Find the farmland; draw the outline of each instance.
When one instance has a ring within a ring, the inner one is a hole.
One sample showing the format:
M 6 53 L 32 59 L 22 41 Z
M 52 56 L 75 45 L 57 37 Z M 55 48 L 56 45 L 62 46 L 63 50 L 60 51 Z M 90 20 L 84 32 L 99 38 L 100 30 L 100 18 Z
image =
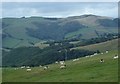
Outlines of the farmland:
M 66 61 L 66 65 L 67 65 L 66 69 L 62 69 L 58 68 L 61 66 L 58 64 L 51 64 L 47 66 L 51 67 L 47 70 L 43 70 L 43 68 L 41 67 L 34 67 L 30 68 L 33 70 L 30 72 L 26 72 L 26 69 L 22 69 L 18 67 L 18 69 L 16 70 L 13 68 L 3 68 L 3 82 L 36 82 L 117 82 L 118 80 L 118 60 L 113 60 L 113 56 L 118 53 L 116 50 L 114 51 L 109 51 L 109 53 L 100 54 L 93 57 L 89 57 L 89 58 L 84 57 L 80 58 L 80 60 L 74 62 L 71 60 Z M 104 63 L 100 63 L 99 61 L 101 58 L 105 60 L 105 62 Z

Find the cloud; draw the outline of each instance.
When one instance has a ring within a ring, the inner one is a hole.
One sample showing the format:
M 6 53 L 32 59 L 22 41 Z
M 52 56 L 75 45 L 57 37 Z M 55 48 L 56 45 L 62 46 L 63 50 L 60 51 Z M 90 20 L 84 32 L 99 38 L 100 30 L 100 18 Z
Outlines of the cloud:
M 30 8 L 17 8 L 15 9 L 10 9 L 12 10 L 7 9 L 3 9 L 3 17 L 15 17 L 28 16 L 35 15 L 39 15 L 38 11 L 37 10 L 33 8 L 34 9 Z
M 77 16 L 85 14 L 91 14 L 103 16 L 116 17 L 117 17 L 118 11 L 117 3 L 64 3 L 66 2 L 60 3 L 55 2 L 53 3 L 26 3 L 22 2 L 24 3 L 4 3 L 3 6 L 2 14 L 3 12 L 3 17 L 14 17 L 29 16 L 27 17 L 34 16 L 41 16 L 45 17 L 43 16 L 50 17 L 64 17 L 73 16 Z

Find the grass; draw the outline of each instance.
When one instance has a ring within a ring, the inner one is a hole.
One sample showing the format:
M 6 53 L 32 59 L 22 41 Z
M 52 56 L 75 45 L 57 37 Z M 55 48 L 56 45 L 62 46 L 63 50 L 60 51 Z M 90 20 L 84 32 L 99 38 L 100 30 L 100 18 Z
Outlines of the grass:
M 113 39 L 115 40 L 112 40 L 100 43 L 90 45 L 77 47 L 71 49 L 80 49 L 91 50 L 95 51 L 94 50 L 106 51 L 104 50 L 114 50 L 118 49 L 118 39 Z
M 83 38 L 88 39 L 92 37 L 93 37 L 93 38 L 97 36 L 95 32 L 93 31 L 96 29 L 92 28 L 94 29 L 90 28 L 84 28 L 80 29 L 77 31 L 70 33 L 69 33 L 64 37 L 67 38 L 71 38 L 72 37 L 73 38 L 77 35 L 82 34 L 81 40 Z M 87 33 L 88 32 L 90 33 Z
M 31 45 L 29 42 L 36 43 L 40 41 L 42 41 L 38 39 L 30 36 L 25 32 L 27 32 L 26 28 L 32 28 L 36 29 L 35 25 L 31 24 L 31 21 L 34 21 L 34 19 L 29 20 L 22 18 L 24 19 L 18 19 L 12 18 L 14 19 L 6 19 L 8 18 L 2 20 L 4 21 L 9 24 L 11 24 L 2 31 L 5 32 L 12 36 L 13 37 L 15 38 L 8 37 L 4 39 L 3 40 L 3 44 L 4 42 L 3 46 L 5 47 L 9 47 L 10 48 L 22 46 Z M 22 43 L 21 40 L 18 39 L 23 39 Z
M 2 23 L 3 22 L 7 24 L 9 25 L 5 27 L 4 27 L 2 31 L 4 32 L 2 33 L 6 33 L 12 36 L 14 38 L 8 37 L 3 39 L 5 43 L 2 45 L 9 48 L 13 48 L 14 45 L 12 44 L 16 44 L 18 45 L 14 47 L 23 46 L 25 42 L 26 45 L 30 45 L 30 43 L 28 42 L 37 43 L 41 41 L 39 38 L 37 38 L 33 37 L 28 34 L 27 31 L 28 33 L 27 29 L 36 29 L 40 28 L 35 26 L 37 25 L 33 24 L 33 22 L 38 22 L 38 23 L 42 22 L 43 23 L 48 24 L 48 22 L 52 22 L 52 21 L 44 19 L 45 18 L 39 17 L 33 17 L 29 18 L 6 18 L 2 19 Z M 57 24 L 60 25 L 66 24 L 69 21 L 74 21 L 74 20 L 79 22 L 83 24 L 84 25 L 88 26 L 88 28 L 81 28 L 77 31 L 69 32 L 71 33 L 66 33 L 66 35 L 64 37 L 67 39 L 75 38 L 80 35 L 83 35 L 79 38 L 82 39 L 88 39 L 97 37 L 97 35 L 95 31 L 97 31 L 100 35 L 104 33 L 117 33 L 118 29 L 116 28 L 110 28 L 102 27 L 100 24 L 96 23 L 96 20 L 99 18 L 93 17 L 87 17 L 89 18 L 85 18 L 79 19 L 81 18 L 75 19 L 69 19 L 67 18 L 58 21 Z M 20 41 L 19 39 L 24 39 L 23 41 L 18 44 L 19 40 Z M 55 36 L 56 35 L 54 31 Z M 104 17 L 99 17 L 102 18 Z M 58 22 L 60 21 L 60 23 Z M 91 19 L 92 18 L 94 19 Z M 64 30 L 63 31 L 64 33 Z
M 0 66 L 0 84 L 2 81 L 2 68 Z
M 70 38 L 74 38 L 78 35 L 80 34 L 83 35 L 79 38 L 82 39 L 88 39 L 98 37 L 98 36 L 95 31 L 96 31 L 100 34 L 109 33 L 114 33 L 118 31 L 118 29 L 116 28 L 110 28 L 96 27 L 91 27 L 87 28 L 82 28 L 77 31 L 66 34 L 65 38 L 69 39 Z
M 43 68 L 37 67 L 32 68 L 32 71 L 30 72 L 26 72 L 26 69 L 22 69 L 14 70 L 14 68 L 3 68 L 3 82 L 35 82 L 117 82 L 118 80 L 118 60 L 113 60 L 113 56 L 119 52 L 116 51 L 111 51 L 108 53 L 106 53 L 102 55 L 98 55 L 93 57 L 87 58 L 83 57 L 78 61 L 73 62 L 72 60 L 66 61 L 67 66 L 66 69 L 59 69 L 60 64 L 50 64 L 49 67 L 51 67 L 47 70 L 43 70 Z M 99 61 L 102 57 L 105 61 L 104 63 L 100 63 Z
M 49 44 L 45 44 L 46 41 L 42 41 L 35 44 L 35 46 L 37 46 L 42 49 L 49 46 Z

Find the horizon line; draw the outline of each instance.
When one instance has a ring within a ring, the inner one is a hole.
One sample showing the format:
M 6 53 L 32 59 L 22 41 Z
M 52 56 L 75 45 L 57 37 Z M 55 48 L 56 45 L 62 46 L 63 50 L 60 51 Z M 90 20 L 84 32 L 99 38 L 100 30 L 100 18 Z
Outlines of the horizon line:
M 91 14 L 83 14 L 81 15 L 75 15 L 63 16 L 37 16 L 39 15 L 33 16 L 23 16 L 15 17 L 17 16 L 13 17 L 15 16 L 10 16 L 0 17 L 1 18 L 27 18 L 36 17 L 41 18 L 39 17 L 44 18 L 64 18 L 75 17 L 79 16 L 77 17 L 82 16 L 88 15 L 93 16 L 102 17 L 115 18 L 119 18 L 117 17 L 113 17 L 101 15 Z

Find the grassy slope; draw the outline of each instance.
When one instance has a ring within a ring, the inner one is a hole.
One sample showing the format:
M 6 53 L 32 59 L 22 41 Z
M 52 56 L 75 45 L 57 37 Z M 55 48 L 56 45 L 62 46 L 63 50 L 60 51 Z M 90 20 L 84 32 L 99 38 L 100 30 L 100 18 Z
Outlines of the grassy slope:
M 81 18 L 75 19 L 76 20 L 81 23 L 88 26 L 88 28 L 84 28 L 74 32 L 70 33 L 68 33 L 65 37 L 65 38 L 69 38 L 73 37 L 73 39 L 76 35 L 81 34 L 82 34 L 81 40 L 82 39 L 86 39 L 84 38 L 88 39 L 92 37 L 92 38 L 97 37 L 97 35 L 95 31 L 96 30 L 99 34 L 108 33 L 114 33 L 118 32 L 118 28 L 112 28 L 114 27 L 107 28 L 102 26 L 102 24 L 101 26 L 99 22 L 96 21 L 99 19 L 111 19 L 113 18 L 105 17 L 101 17 L 92 16 L 84 18 L 79 19 Z
M 118 29 L 116 28 L 107 28 L 99 27 L 101 28 L 97 27 L 91 27 L 87 28 L 84 28 L 74 32 L 66 34 L 65 38 L 69 38 L 68 39 L 72 37 L 73 38 L 77 35 L 82 34 L 81 39 L 88 39 L 98 37 L 95 31 L 96 30 L 99 34 L 108 33 L 114 33 L 118 32 Z
M 33 24 L 31 23 L 34 22 L 41 22 L 48 23 L 48 21 L 40 17 L 32 17 L 30 18 L 4 18 L 3 21 L 4 22 L 7 24 L 9 24 L 9 26 L 5 27 L 3 30 L 3 32 L 5 32 L 15 38 L 12 38 L 10 37 L 3 39 L 3 44 L 4 42 L 3 46 L 6 47 L 12 48 L 13 46 L 17 47 L 21 46 L 21 45 L 23 46 L 28 45 L 32 45 L 28 42 L 38 43 L 36 42 L 42 41 L 38 39 L 30 36 L 25 32 L 27 32 L 26 28 L 34 29 L 38 28 Z M 62 25 L 70 21 L 77 21 L 89 27 L 87 28 L 83 28 L 77 31 L 69 33 L 68 32 L 65 36 L 65 38 L 71 39 L 69 38 L 75 38 L 77 35 L 82 34 L 81 40 L 82 39 L 88 39 L 92 37 L 92 38 L 97 37 L 96 32 L 95 34 L 95 29 L 98 33 L 99 31 L 99 34 L 106 33 L 115 33 L 119 30 L 116 28 L 109 28 L 103 27 L 98 23 L 95 21 L 99 18 L 104 18 L 104 19 L 108 17 L 99 17 L 89 16 L 91 17 L 83 18 L 74 18 L 74 17 L 70 19 L 71 18 L 63 18 L 62 21 L 61 20 L 59 21 L 62 22 L 57 24 Z M 21 42 L 18 41 L 20 41 L 19 39 L 25 39 Z M 16 37 L 17 39 L 15 39 Z M 89 21 L 91 22 L 88 22 Z M 17 46 L 16 45 L 17 43 Z
M 34 45 L 37 46 L 42 49 L 49 46 L 49 44 L 45 44 L 41 42 L 37 43 Z M 43 42 L 45 42 L 44 40 Z
M 15 19 L 5 19 L 3 20 L 7 23 L 10 23 L 10 26 L 6 27 L 3 31 L 3 32 L 7 32 L 9 34 L 13 37 L 15 38 L 10 38 L 10 37 L 3 39 L 3 44 L 4 42 L 3 46 L 6 47 L 14 48 L 12 47 L 14 46 L 19 47 L 19 46 L 23 45 L 22 46 L 30 45 L 29 41 L 30 42 L 31 42 L 35 43 L 41 41 L 41 40 L 34 38 L 30 36 L 26 33 L 26 31 L 27 33 L 26 28 L 32 28 L 36 29 L 35 25 L 32 25 L 31 22 L 34 21 L 41 21 L 40 18 L 36 19 L 37 18 L 31 18 L 27 19 L 23 18 L 21 19 L 17 19 L 13 18 Z M 20 41 L 22 40 L 17 40 L 19 39 L 24 39 L 21 43 Z M 17 39 L 15 39 L 16 37 Z M 17 46 L 16 45 L 17 43 Z
M 118 39 L 116 39 L 109 41 L 95 44 L 84 46 L 77 47 L 75 48 L 71 48 L 74 49 L 80 49 L 93 50 L 98 50 L 102 51 L 109 50 L 114 50 L 118 49 Z
M 76 81 L 83 82 L 113 82 L 118 81 L 118 60 L 113 60 L 112 57 L 119 52 L 116 51 L 110 51 L 110 52 L 106 54 L 100 55 L 94 57 L 86 58 L 84 57 L 82 58 L 78 61 L 74 62 L 71 60 L 66 62 L 67 66 L 67 68 L 62 70 L 60 69 L 58 64 L 53 64 L 49 65 L 50 67 L 50 69 L 48 70 L 43 70 L 43 68 L 38 67 L 32 68 L 32 71 L 27 73 L 25 69 L 22 69 L 14 70 L 14 68 L 4 68 L 3 71 L 3 82 L 8 82 L 14 81 L 18 82 L 22 81 L 27 82 L 27 81 L 32 82 L 34 81 L 39 82 L 50 82 L 48 81 L 57 82 L 64 82 L 62 81 L 72 82 Z M 104 63 L 99 63 L 99 61 L 102 57 L 105 61 Z

